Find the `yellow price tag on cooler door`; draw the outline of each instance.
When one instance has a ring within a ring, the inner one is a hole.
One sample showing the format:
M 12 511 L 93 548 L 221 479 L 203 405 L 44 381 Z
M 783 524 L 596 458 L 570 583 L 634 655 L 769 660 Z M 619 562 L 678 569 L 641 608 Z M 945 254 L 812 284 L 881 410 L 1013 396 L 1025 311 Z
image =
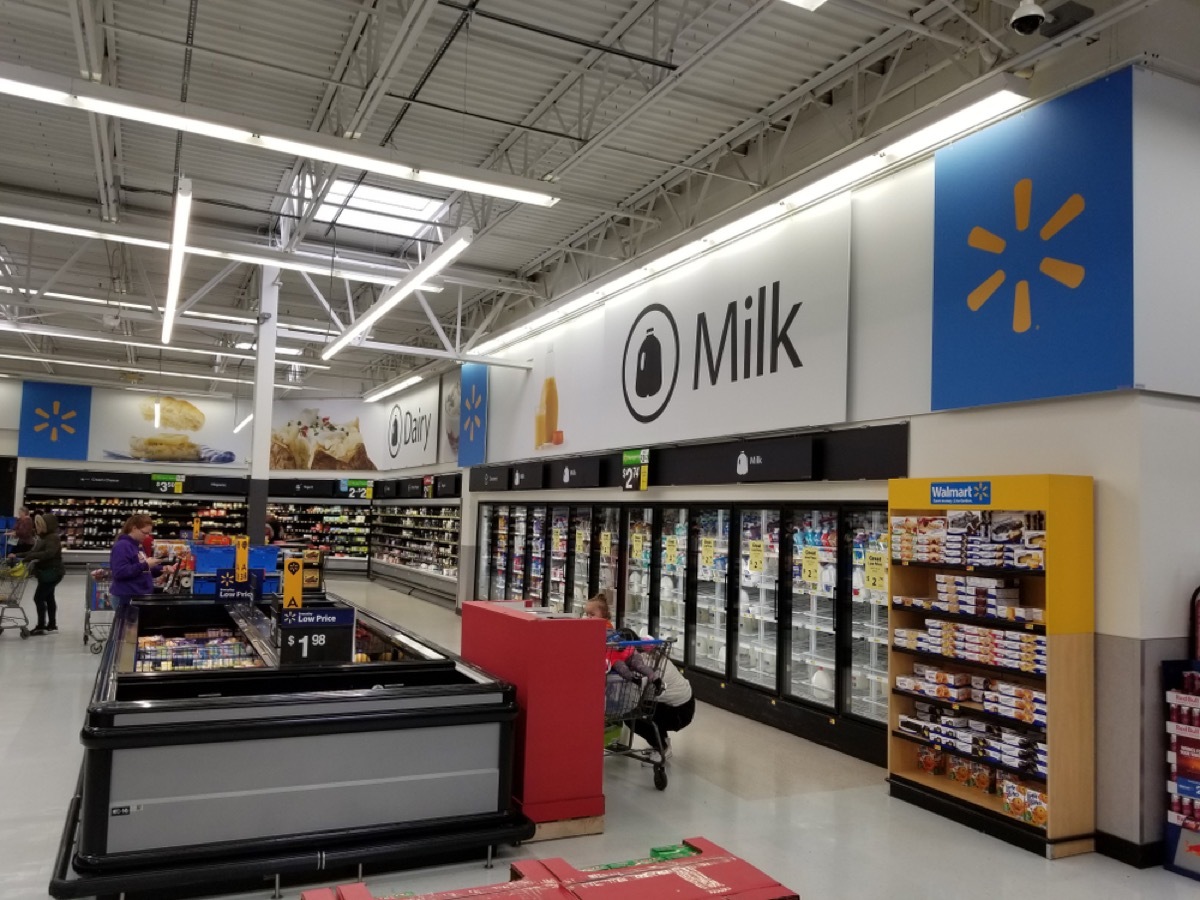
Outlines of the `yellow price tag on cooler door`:
M 235 581 L 241 583 L 249 581 L 248 553 L 249 547 L 249 537 L 245 535 L 239 535 L 234 538 L 235 554 Z
M 576 541 L 575 551 L 577 556 L 587 555 L 588 549 L 588 532 L 582 528 L 575 531 Z
M 713 567 L 715 560 L 715 538 L 702 537 L 700 541 L 700 559 L 701 565 L 708 567 Z
M 600 550 L 601 556 L 607 557 L 611 555 L 611 548 L 612 536 L 610 532 L 605 531 L 600 533 Z
M 888 587 L 887 555 L 878 551 L 866 551 L 865 558 L 864 585 L 869 590 L 887 591 Z
M 676 558 L 678 551 L 677 538 L 674 536 L 668 536 L 665 540 L 665 557 L 664 562 L 672 565 L 676 563 Z
M 764 568 L 764 545 L 762 540 L 751 540 L 749 543 L 749 554 L 748 569 L 750 572 L 761 573 Z
M 820 585 L 820 564 L 818 547 L 803 547 L 801 557 L 801 576 L 803 581 L 812 585 Z
M 640 533 L 635 533 L 630 536 L 631 550 L 631 557 L 636 561 L 640 561 L 642 557 L 644 540 L 644 535 Z

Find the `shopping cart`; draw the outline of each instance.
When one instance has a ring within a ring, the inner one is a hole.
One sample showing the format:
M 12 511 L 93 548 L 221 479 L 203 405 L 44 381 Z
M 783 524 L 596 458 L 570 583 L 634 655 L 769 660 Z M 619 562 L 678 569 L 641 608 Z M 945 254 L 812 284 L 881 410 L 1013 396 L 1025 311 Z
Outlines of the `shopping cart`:
M 90 645 L 90 651 L 94 654 L 100 653 L 111 629 L 114 613 L 109 594 L 111 579 L 110 571 L 104 569 L 89 571 L 86 584 L 84 628 L 83 642 Z
M 29 621 L 21 603 L 29 573 L 28 568 L 22 561 L 12 565 L 0 564 L 0 634 L 6 628 L 19 628 L 20 637 L 24 639 L 30 637 Z
M 633 746 L 634 724 L 646 721 L 659 739 L 654 742 L 663 747 L 663 740 L 652 718 L 660 691 L 652 679 L 639 676 L 635 681 L 628 681 L 611 671 L 606 674 L 605 715 L 606 754 L 632 757 L 652 766 L 654 787 L 664 791 L 669 781 L 665 768 L 666 754 L 653 746 L 636 750 Z M 635 650 L 645 664 L 657 674 L 660 684 L 666 666 L 669 662 L 671 640 L 648 639 L 628 641 L 611 641 L 605 646 L 608 651 Z

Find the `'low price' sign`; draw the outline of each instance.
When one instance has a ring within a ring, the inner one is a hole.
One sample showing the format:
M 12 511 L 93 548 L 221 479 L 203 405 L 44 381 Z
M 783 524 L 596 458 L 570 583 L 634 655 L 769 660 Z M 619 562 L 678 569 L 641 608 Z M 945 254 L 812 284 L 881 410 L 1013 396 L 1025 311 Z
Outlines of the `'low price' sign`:
M 347 607 L 315 608 L 310 607 L 297 609 L 283 608 L 280 613 L 280 665 L 296 664 L 343 663 L 353 661 L 355 610 Z

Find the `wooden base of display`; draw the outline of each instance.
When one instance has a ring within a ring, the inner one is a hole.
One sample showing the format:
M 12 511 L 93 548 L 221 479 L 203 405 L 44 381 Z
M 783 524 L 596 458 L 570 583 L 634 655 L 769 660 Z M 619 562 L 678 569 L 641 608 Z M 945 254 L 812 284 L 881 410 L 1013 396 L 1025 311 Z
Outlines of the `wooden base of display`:
M 604 816 L 600 815 L 555 821 L 536 823 L 535 832 L 530 842 L 604 833 Z
M 925 787 L 916 780 L 892 774 L 889 778 L 890 795 L 1014 845 L 1050 859 L 1055 859 L 1092 852 L 1096 849 L 1095 835 L 1089 835 L 1053 840 L 1048 839 L 1043 830 L 1015 820 L 1008 816 L 967 800 L 959 801 L 947 793 L 945 787 L 935 790 Z M 975 789 L 962 788 L 966 791 Z

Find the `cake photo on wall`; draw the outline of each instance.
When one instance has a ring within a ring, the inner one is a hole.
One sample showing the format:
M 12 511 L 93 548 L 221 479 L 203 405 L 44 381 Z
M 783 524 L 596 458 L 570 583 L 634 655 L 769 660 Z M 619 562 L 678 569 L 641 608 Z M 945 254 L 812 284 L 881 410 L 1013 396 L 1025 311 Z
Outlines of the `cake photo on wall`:
M 137 403 L 139 417 L 153 429 L 149 434 L 129 436 L 128 452 L 121 450 L 105 450 L 105 458 L 128 459 L 152 462 L 184 462 L 226 464 L 234 462 L 236 455 L 233 451 L 211 447 L 205 444 L 197 433 L 205 427 L 208 418 L 198 406 L 185 399 L 167 395 L 156 397 L 145 397 Z
M 271 469 L 312 470 L 377 470 L 364 445 L 357 417 L 340 423 L 332 421 L 330 417 L 320 415 L 319 409 L 303 409 L 300 416 L 272 430 L 270 465 Z

